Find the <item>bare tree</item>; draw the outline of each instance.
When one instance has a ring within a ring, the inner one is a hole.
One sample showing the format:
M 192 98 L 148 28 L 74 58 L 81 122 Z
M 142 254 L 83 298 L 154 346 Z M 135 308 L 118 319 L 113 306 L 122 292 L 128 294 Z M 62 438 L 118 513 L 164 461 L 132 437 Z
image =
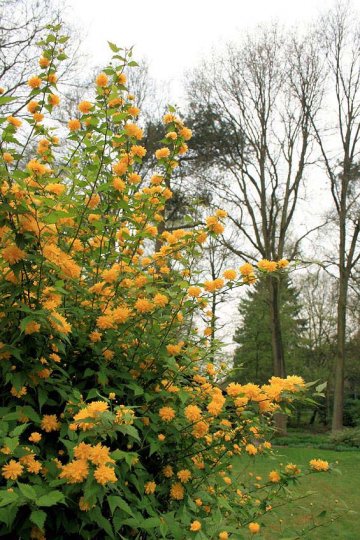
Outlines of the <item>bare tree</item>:
M 240 45 L 229 44 L 226 54 L 206 62 L 193 73 L 188 88 L 189 114 L 195 135 L 192 155 L 189 160 L 190 172 L 201 181 L 209 183 L 227 210 L 238 240 L 234 243 L 225 240 L 230 250 L 242 259 L 255 260 L 259 257 L 278 260 L 285 256 L 291 259 L 298 256 L 302 239 L 310 232 L 308 228 L 296 235 L 292 225 L 301 195 L 301 189 L 311 157 L 314 138 L 311 118 L 316 118 L 322 98 L 321 81 L 323 76 L 316 46 L 311 40 L 286 36 L 275 26 L 258 28 L 254 35 L 247 36 Z M 268 286 L 272 336 L 273 374 L 284 377 L 286 372 L 279 311 L 279 280 L 269 278 Z
M 322 125 L 323 117 L 315 118 L 311 112 L 312 121 L 328 178 L 334 207 L 335 218 L 333 224 L 338 232 L 337 248 L 332 251 L 332 261 L 337 270 L 339 284 L 337 304 L 337 356 L 335 369 L 334 400 L 332 426 L 333 431 L 340 430 L 343 426 L 344 386 L 347 315 L 347 307 L 350 279 L 360 259 L 359 239 L 360 225 L 360 169 L 359 165 L 360 139 L 360 26 L 358 17 L 349 10 L 348 4 L 339 4 L 324 17 L 318 27 L 322 29 L 320 39 L 325 52 L 329 74 L 329 89 L 328 100 L 329 106 L 325 113 L 328 119 L 326 126 Z
M 82 74 L 84 70 L 79 66 L 84 59 L 79 53 L 79 48 L 81 40 L 81 35 L 79 29 L 64 22 L 63 12 L 67 5 L 62 5 L 61 9 L 54 0 L 0 0 L 0 85 L 3 91 L 3 96 L 12 97 L 16 96 L 16 100 L 8 104 L 8 111 L 12 114 L 19 113 L 25 104 L 28 93 L 26 87 L 29 77 L 37 73 L 39 69 L 39 50 L 37 43 L 48 33 L 47 26 L 61 25 L 64 36 L 72 36 L 70 41 L 63 37 L 63 54 L 66 59 L 62 64 L 57 75 L 59 83 L 59 93 L 65 96 L 72 88 L 84 87 Z

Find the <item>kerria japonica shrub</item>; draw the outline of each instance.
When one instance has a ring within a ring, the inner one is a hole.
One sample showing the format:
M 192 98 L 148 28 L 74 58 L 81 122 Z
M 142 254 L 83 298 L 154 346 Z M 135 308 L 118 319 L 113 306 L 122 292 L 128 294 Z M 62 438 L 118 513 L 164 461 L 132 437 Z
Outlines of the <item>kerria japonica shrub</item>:
M 140 113 L 129 93 L 124 70 L 134 65 L 130 51 L 111 46 L 114 54 L 110 65 L 95 78 L 94 99 L 78 103 L 78 115 L 57 132 L 50 117 L 61 105 L 57 85 L 57 66 L 66 57 L 62 49 L 67 39 L 56 26 L 43 41 L 38 73 L 28 79 L 29 97 L 25 106 L 6 118 L 2 118 L 1 160 L 0 259 L 1 270 L 0 345 L 1 388 L 0 459 L 0 537 L 21 539 L 214 539 L 241 539 L 260 532 L 260 517 L 269 510 L 279 491 L 300 473 L 296 466 L 273 472 L 257 489 L 233 470 L 233 459 L 272 453 L 268 436 L 272 413 L 306 390 L 301 377 L 272 378 L 266 386 L 232 383 L 224 388 L 222 369 L 209 362 L 209 338 L 186 324 L 194 310 L 206 311 L 207 296 L 217 289 L 250 284 L 262 274 L 285 272 L 287 261 L 261 261 L 256 269 L 246 262 L 238 271 L 230 269 L 213 281 L 197 282 L 190 270 L 208 236 L 222 234 L 227 213 L 220 209 L 201 226 L 168 232 L 164 226 L 165 202 L 171 198 L 170 177 L 192 134 L 171 107 L 164 117 L 164 137 L 155 153 L 154 174 L 141 177 L 141 163 L 146 153 L 137 119 Z M 309 467 L 327 471 L 328 463 L 316 461 Z M 3 88 L 0 104 L 12 102 Z

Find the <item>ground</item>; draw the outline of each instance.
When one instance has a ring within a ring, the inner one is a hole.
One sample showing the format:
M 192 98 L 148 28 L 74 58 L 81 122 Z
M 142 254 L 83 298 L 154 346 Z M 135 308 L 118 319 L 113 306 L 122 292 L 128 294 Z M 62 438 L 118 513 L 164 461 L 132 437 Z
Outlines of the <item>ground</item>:
M 306 448 L 276 447 L 274 460 L 257 458 L 256 460 L 242 459 L 239 463 L 239 470 L 243 469 L 244 474 L 254 471 L 265 479 L 270 471 L 279 467 L 280 463 L 293 463 L 304 469 L 311 458 L 320 458 L 326 460 L 333 464 L 336 470 L 330 473 L 318 473 L 306 478 L 297 486 L 291 486 L 292 493 L 299 499 L 295 502 L 278 507 L 267 514 L 262 521 L 262 538 L 268 540 L 293 539 L 297 538 L 303 527 L 308 528 L 315 524 L 326 521 L 327 525 L 306 533 L 304 538 L 311 540 L 356 540 L 360 539 L 359 524 L 359 514 L 355 511 L 360 508 L 360 451 L 344 451 L 340 452 L 315 448 Z M 291 527 L 291 534 L 282 532 L 286 525 Z M 327 514 L 323 517 L 317 517 L 325 510 Z M 314 492 L 307 496 L 307 492 Z

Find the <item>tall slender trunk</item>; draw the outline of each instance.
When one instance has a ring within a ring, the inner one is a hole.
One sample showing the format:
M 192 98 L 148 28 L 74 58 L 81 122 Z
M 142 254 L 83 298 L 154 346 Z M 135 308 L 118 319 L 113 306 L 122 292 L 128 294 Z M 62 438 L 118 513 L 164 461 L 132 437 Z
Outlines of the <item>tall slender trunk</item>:
M 347 300 L 349 275 L 346 246 L 346 230 L 348 213 L 347 204 L 347 199 L 349 188 L 349 181 L 351 174 L 350 164 L 347 152 L 346 152 L 341 180 L 341 187 L 338 210 L 339 224 L 339 292 L 337 306 L 337 347 L 334 380 L 334 396 L 332 422 L 332 431 L 342 430 L 343 426 L 344 392 L 345 358 L 346 332 Z
M 270 304 L 270 319 L 272 343 L 273 367 L 273 373 L 275 376 L 284 378 L 286 374 L 284 353 L 280 314 L 280 283 L 276 278 L 269 277 L 268 281 Z M 280 435 L 286 435 L 287 431 L 287 415 L 281 412 L 274 415 L 274 421 L 276 432 Z
M 337 348 L 334 383 L 334 397 L 332 421 L 332 432 L 343 429 L 344 392 L 345 357 L 346 335 L 347 296 L 348 288 L 348 275 L 346 269 L 340 266 L 339 287 L 339 293 L 337 309 Z
M 280 316 L 280 284 L 277 279 L 269 277 L 270 308 L 270 318 L 272 343 L 273 363 L 273 375 L 280 377 L 285 377 L 286 375 L 284 352 Z

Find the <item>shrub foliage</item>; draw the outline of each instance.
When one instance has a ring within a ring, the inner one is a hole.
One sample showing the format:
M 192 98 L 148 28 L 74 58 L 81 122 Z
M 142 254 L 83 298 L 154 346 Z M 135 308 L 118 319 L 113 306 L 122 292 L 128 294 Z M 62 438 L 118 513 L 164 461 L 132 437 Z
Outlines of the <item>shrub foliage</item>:
M 151 177 L 142 178 L 141 166 L 146 150 L 136 108 L 126 85 L 125 68 L 135 66 L 130 52 L 110 44 L 113 54 L 112 63 L 96 77 L 93 99 L 79 103 L 79 115 L 57 130 L 51 116 L 60 104 L 56 73 L 58 65 L 66 56 L 62 50 L 67 38 L 54 26 L 42 43 L 39 73 L 30 78 L 27 105 L 2 120 L 1 163 L 0 254 L 1 275 L 0 364 L 2 372 L 0 442 L 0 536 L 14 535 L 18 538 L 110 538 L 235 539 L 259 532 L 259 517 L 268 510 L 280 487 L 300 475 L 296 466 L 288 467 L 257 484 L 232 470 L 233 457 L 246 453 L 252 456 L 269 453 L 272 445 L 266 440 L 271 414 L 282 401 L 302 392 L 304 384 L 300 377 L 272 378 L 268 385 L 221 385 L 223 367 L 214 365 L 207 335 L 188 324 L 194 311 L 207 311 L 207 295 L 216 289 L 252 283 L 260 273 L 281 272 L 286 263 L 263 261 L 255 270 L 249 263 L 214 280 L 199 283 L 192 268 L 208 235 L 221 234 L 226 213 L 220 209 L 201 226 L 166 232 L 164 225 L 167 201 L 171 198 L 171 174 L 192 135 L 171 107 L 164 117 L 164 137 L 155 153 L 156 166 Z M 0 104 L 11 103 L 5 92 Z

